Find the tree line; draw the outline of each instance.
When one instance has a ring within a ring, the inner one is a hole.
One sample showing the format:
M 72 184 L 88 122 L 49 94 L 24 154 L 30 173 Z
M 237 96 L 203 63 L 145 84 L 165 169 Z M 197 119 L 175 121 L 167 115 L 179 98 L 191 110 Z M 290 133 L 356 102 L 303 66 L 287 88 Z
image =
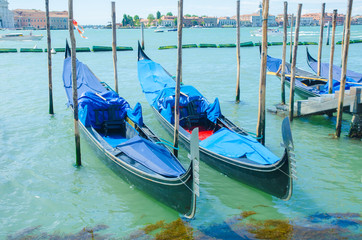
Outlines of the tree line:
M 137 26 L 135 27 L 140 26 L 140 19 L 138 15 L 132 16 L 125 14 L 123 15 L 122 24 L 124 26 L 128 26 L 132 27 Z M 160 11 L 156 11 L 156 16 L 153 14 L 152 13 L 147 16 L 148 23 L 147 26 L 150 26 L 154 20 L 157 20 L 160 25 L 161 23 L 161 17 L 165 15 L 163 15 L 161 15 Z M 189 17 L 198 17 L 197 15 L 193 15 L 187 14 L 184 16 Z M 167 16 L 173 16 L 172 12 L 168 12 L 166 15 Z M 174 19 L 174 24 L 177 25 L 177 18 Z

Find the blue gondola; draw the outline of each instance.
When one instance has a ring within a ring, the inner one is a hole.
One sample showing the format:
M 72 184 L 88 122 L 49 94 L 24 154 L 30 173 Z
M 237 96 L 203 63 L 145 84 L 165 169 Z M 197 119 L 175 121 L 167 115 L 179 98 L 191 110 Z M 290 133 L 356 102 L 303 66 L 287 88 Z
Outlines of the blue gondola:
M 133 110 L 127 101 L 120 96 L 106 85 L 101 83 L 86 65 L 77 60 L 76 64 L 80 129 L 86 139 L 108 166 L 131 184 L 168 206 L 189 218 L 194 217 L 196 205 L 196 196 L 194 192 L 194 169 L 192 163 L 186 171 L 175 156 L 165 146 L 158 144 L 162 141 L 143 123 L 141 106 L 138 102 Z M 69 106 L 73 109 L 71 59 L 68 44 L 64 62 L 63 75 L 63 80 Z
M 283 123 L 283 137 L 285 149 L 283 157 L 279 158 L 247 133 L 246 131 L 238 127 L 221 114 L 220 106 L 217 97 L 214 103 L 209 103 L 207 99 L 196 89 L 192 86 L 188 85 L 181 86 L 180 105 L 180 143 L 189 149 L 190 133 L 195 127 L 199 127 L 200 151 L 200 159 L 216 169 L 230 177 L 282 199 L 288 200 L 292 194 L 292 166 L 289 152 L 293 145 L 288 118 Z M 151 106 L 158 119 L 169 132 L 173 134 L 174 124 L 175 82 L 171 75 L 159 64 L 151 60 L 143 51 L 139 45 L 138 50 L 138 77 L 142 88 L 147 100 Z

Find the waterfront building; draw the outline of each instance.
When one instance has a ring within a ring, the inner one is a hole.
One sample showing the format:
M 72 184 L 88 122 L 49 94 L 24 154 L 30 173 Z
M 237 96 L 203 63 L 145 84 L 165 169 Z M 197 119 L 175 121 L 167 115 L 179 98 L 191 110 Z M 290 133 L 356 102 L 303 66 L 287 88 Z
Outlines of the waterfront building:
M 203 20 L 202 25 L 205 27 L 217 27 L 217 19 L 218 21 L 217 17 L 202 17 L 202 22 Z
M 183 21 L 184 28 L 185 27 L 192 27 L 197 25 L 201 25 L 203 20 L 202 19 L 201 17 L 190 17 L 184 16 Z
M 352 19 L 352 24 L 355 25 L 362 25 L 362 15 L 356 15 L 358 16 L 354 16 Z
M 175 16 L 162 16 L 161 19 L 161 24 L 159 25 L 166 27 L 175 27 L 175 19 L 177 19 L 177 17 Z
M 14 17 L 15 27 L 25 29 L 46 29 L 46 15 L 44 11 L 37 10 L 31 9 L 13 9 Z M 50 29 L 68 29 L 68 11 L 53 11 L 49 13 Z
M 225 17 L 221 17 L 217 19 L 217 25 L 220 27 L 231 27 L 229 26 L 235 27 L 236 25 L 236 20 L 235 18 Z
M 8 9 L 8 5 L 9 5 L 8 1 L 4 0 L 0 0 L 0 28 L 14 28 L 14 17 L 12 12 Z

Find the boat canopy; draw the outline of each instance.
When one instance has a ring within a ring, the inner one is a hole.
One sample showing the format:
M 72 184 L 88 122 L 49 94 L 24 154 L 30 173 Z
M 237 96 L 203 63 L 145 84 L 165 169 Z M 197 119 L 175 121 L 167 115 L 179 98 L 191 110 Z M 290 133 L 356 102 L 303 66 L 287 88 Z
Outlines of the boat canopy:
M 346 75 L 346 80 L 347 82 L 351 82 L 362 83 L 362 74 L 354 71 L 347 70 Z M 307 62 L 311 69 L 316 73 L 317 73 L 318 68 L 318 64 L 317 60 L 312 57 L 309 53 L 308 48 L 307 51 Z M 342 69 L 339 67 L 335 65 L 333 65 L 333 77 L 334 81 L 340 82 Z M 329 63 L 321 63 L 321 76 L 327 79 L 329 78 Z M 346 87 L 350 85 L 354 85 L 346 83 Z
M 171 123 L 173 123 L 173 116 L 172 109 L 175 104 L 175 81 L 160 64 L 154 62 L 148 59 L 143 59 L 138 61 L 138 73 L 141 86 L 149 103 L 156 109 Z M 204 96 L 195 88 L 189 85 L 183 85 L 180 89 L 180 108 L 187 108 L 189 105 L 193 105 L 193 109 L 197 111 L 193 114 L 205 114 L 210 121 L 216 123 L 217 118 L 221 116 L 221 112 L 218 99 L 216 98 L 214 103 L 210 104 Z M 180 109 L 181 114 L 180 118 L 185 117 L 191 113 L 184 112 Z
M 233 158 L 241 158 L 245 157 L 257 163 L 265 165 L 276 163 L 280 159 L 270 151 L 251 136 L 238 134 L 226 128 L 221 128 L 211 136 L 200 142 L 200 146 L 205 148 L 211 151 L 219 154 L 225 156 Z
M 122 120 L 126 115 L 134 122 L 142 126 L 143 122 L 141 105 L 138 102 L 133 110 L 132 110 L 128 102 L 123 98 L 119 96 L 116 92 L 107 90 L 99 81 L 86 65 L 76 59 L 77 84 L 79 111 L 79 120 L 87 127 L 91 126 L 96 129 L 101 127 L 101 125 L 104 121 L 115 120 Z M 64 85 L 68 99 L 68 105 L 73 105 L 71 63 L 71 58 L 69 57 L 64 60 L 63 79 Z
M 163 176 L 168 177 L 178 177 L 182 175 L 186 172 L 182 166 L 175 158 L 167 149 L 138 136 L 136 136 L 121 144 L 115 147 L 130 157 L 146 167 Z

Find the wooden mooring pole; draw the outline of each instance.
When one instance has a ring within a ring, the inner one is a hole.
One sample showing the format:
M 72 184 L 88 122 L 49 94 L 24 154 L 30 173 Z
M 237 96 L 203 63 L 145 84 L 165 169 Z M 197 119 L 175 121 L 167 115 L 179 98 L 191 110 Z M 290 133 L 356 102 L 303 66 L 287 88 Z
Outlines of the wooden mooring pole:
M 50 31 L 49 12 L 49 0 L 45 0 L 46 18 L 47 39 L 47 44 L 48 64 L 48 76 L 49 96 L 49 114 L 53 115 L 54 113 L 53 101 L 52 84 L 52 65 L 51 46 L 51 36 Z
M 72 73 L 72 80 L 73 98 L 73 102 L 74 124 L 75 141 L 76 151 L 76 164 L 77 166 L 81 166 L 81 156 L 80 141 L 80 137 L 78 121 L 78 102 L 77 83 L 76 62 L 76 43 L 74 34 L 73 15 L 73 0 L 68 0 L 68 8 L 69 14 L 68 12 L 69 31 L 71 43 L 71 51 Z
M 328 21 L 327 36 L 326 46 L 327 45 L 329 45 L 330 35 L 330 31 L 331 23 L 332 22 Z
M 347 19 L 346 18 L 343 25 L 343 28 L 342 38 L 341 45 L 341 61 L 340 66 L 342 66 L 343 57 L 343 53 L 344 47 L 343 48 L 345 40 L 346 23 Z
M 116 39 L 116 19 L 115 6 L 115 2 L 113 1 L 111 2 L 112 8 L 112 13 L 111 11 L 112 21 L 112 39 L 113 37 L 112 46 L 113 58 L 114 72 L 115 90 L 118 94 L 118 84 L 117 65 L 117 58 Z
M 144 26 L 142 21 L 141 26 L 141 44 L 142 50 L 145 50 L 144 43 Z
M 324 25 L 325 7 L 325 3 L 322 3 L 321 17 L 320 24 L 320 33 L 319 42 L 318 57 L 317 62 L 318 60 L 317 67 L 317 75 L 320 76 L 321 72 L 321 60 L 322 54 L 323 36 Z
M 236 18 L 237 23 L 236 24 L 236 33 L 237 35 L 236 44 L 237 68 L 237 74 L 236 93 L 236 103 L 239 103 L 240 101 L 240 0 L 238 0 L 236 1 L 237 5 L 236 10 L 237 11 Z
M 337 115 L 336 132 L 336 137 L 340 137 L 341 131 L 342 116 L 343 110 L 344 93 L 345 93 L 346 78 L 347 64 L 348 56 L 348 52 L 350 37 L 351 16 L 353 0 L 348 0 L 348 5 L 345 24 L 345 35 L 344 39 L 345 41 L 343 46 L 342 67 L 341 77 L 340 84 L 339 98 Z
M 290 92 L 289 111 L 289 115 L 290 121 L 293 121 L 294 113 L 294 100 L 295 80 L 295 69 L 297 57 L 297 52 L 299 37 L 300 20 L 302 7 L 302 4 L 298 4 L 298 10 L 296 22 L 295 36 L 294 43 L 295 43 L 293 49 L 293 57 L 291 67 L 291 71 L 290 88 Z
M 334 58 L 335 40 L 335 36 L 336 22 L 337 14 L 337 10 L 336 8 L 333 12 L 332 25 L 332 29 L 331 46 L 330 54 L 329 71 L 329 82 L 328 92 L 330 95 L 333 91 L 333 62 Z
M 294 14 L 291 15 L 290 30 L 290 59 L 289 63 L 291 64 L 292 60 L 292 52 L 293 46 L 292 48 L 293 44 L 293 30 L 294 18 Z
M 262 41 L 261 56 L 260 77 L 259 92 L 258 115 L 258 119 L 256 131 L 256 136 L 259 142 L 264 145 L 265 143 L 265 99 L 266 93 L 265 95 L 266 87 L 266 73 L 267 51 L 267 38 L 268 20 L 269 4 L 269 0 L 263 0 L 262 17 Z
M 175 112 L 174 123 L 174 154 L 177 158 L 178 157 L 179 127 L 179 112 L 180 90 L 180 86 L 182 74 L 182 38 L 183 16 L 183 0 L 179 0 L 178 3 L 178 33 L 177 64 L 176 82 L 175 95 L 175 107 L 174 114 Z
M 283 48 L 282 59 L 281 78 L 281 104 L 285 105 L 285 70 L 286 54 L 287 36 L 288 15 L 287 13 L 288 3 L 286 0 L 284 3 L 284 12 L 283 31 Z

